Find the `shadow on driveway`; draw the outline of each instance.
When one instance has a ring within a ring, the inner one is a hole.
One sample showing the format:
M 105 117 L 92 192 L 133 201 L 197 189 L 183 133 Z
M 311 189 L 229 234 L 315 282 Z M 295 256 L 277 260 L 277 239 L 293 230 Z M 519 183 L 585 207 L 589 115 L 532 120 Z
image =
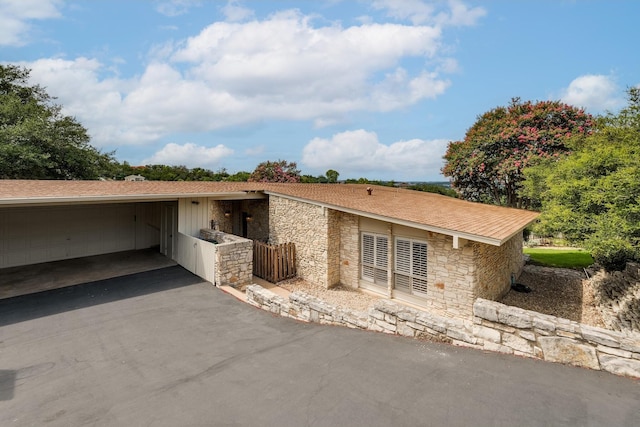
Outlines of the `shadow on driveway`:
M 179 266 L 174 266 L 165 268 L 72 286 L 0 300 L 0 327 L 29 320 L 116 301 L 187 286 L 203 282 L 203 280 Z

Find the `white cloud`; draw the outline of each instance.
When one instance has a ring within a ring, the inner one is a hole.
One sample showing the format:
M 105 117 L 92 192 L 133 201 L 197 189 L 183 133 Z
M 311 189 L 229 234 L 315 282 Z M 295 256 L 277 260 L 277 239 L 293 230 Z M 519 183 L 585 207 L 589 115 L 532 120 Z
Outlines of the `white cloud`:
M 438 26 L 376 23 L 345 27 L 335 24 L 314 25 L 312 18 L 297 11 L 282 11 L 263 19 L 246 22 L 216 22 L 203 29 L 200 33 L 181 42 L 167 42 L 152 48 L 149 62 L 142 74 L 129 79 L 121 79 L 117 72 L 91 58 L 61 59 L 42 59 L 25 65 L 31 68 L 34 81 L 43 85 L 64 107 L 65 113 L 76 116 L 89 130 L 97 147 L 105 147 L 151 143 L 174 132 L 202 132 L 271 120 L 307 120 L 319 127 L 347 122 L 351 113 L 364 111 L 383 112 L 405 108 L 427 99 L 433 99 L 444 93 L 450 84 L 444 73 L 455 68 L 455 63 L 442 56 L 442 34 Z M 195 4 L 189 1 L 178 1 L 171 4 L 184 7 Z M 413 68 L 405 67 L 405 60 L 412 60 Z M 422 60 L 424 65 L 414 66 Z
M 337 170 L 344 176 L 373 176 L 390 175 L 400 179 L 430 179 L 439 175 L 443 162 L 442 158 L 447 146 L 448 140 L 428 140 L 414 139 L 406 141 L 400 141 L 387 145 L 380 143 L 376 133 L 360 129 L 336 134 L 329 139 L 315 138 L 304 147 L 301 163 L 310 168 L 321 171 L 331 168 Z
M 561 96 L 562 101 L 568 104 L 584 108 L 593 113 L 616 109 L 624 104 L 624 100 L 619 97 L 619 90 L 614 80 L 611 76 L 599 75 L 585 75 L 574 79 L 564 91 Z
M 0 0 L 0 46 L 20 46 L 28 43 L 28 34 L 31 28 L 30 22 L 34 20 L 41 20 L 59 18 L 61 15 L 59 9 L 63 1 L 59 0 Z
M 143 164 L 159 164 L 179 166 L 184 165 L 190 168 L 199 167 L 213 169 L 219 165 L 222 159 L 233 154 L 233 150 L 221 144 L 214 147 L 210 147 L 200 146 L 192 143 L 188 143 L 181 145 L 173 143 L 169 143 L 149 158 L 142 161 Z
M 388 16 L 399 20 L 407 20 L 417 25 L 426 24 L 435 24 L 441 26 L 464 26 L 475 25 L 478 20 L 487 13 L 483 8 L 479 7 L 470 8 L 459 0 L 450 0 L 447 2 L 440 2 L 440 4 L 446 4 L 448 8 L 441 9 L 437 8 L 438 2 L 426 2 L 422 0 L 376 0 L 371 4 L 374 9 L 386 11 Z
M 230 0 L 226 5 L 221 8 L 221 10 L 225 16 L 227 21 L 232 22 L 237 22 L 244 21 L 254 16 L 254 12 L 250 9 L 240 6 L 236 0 Z
M 191 7 L 197 6 L 201 4 L 201 0 L 170 0 L 166 1 L 160 1 L 156 6 L 156 11 L 166 16 L 171 17 L 182 15 L 188 12 Z

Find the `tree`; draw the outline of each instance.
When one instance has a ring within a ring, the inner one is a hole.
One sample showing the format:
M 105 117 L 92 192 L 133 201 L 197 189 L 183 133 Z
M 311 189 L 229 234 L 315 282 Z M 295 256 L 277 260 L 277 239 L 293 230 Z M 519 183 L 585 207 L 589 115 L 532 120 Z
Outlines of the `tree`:
M 544 159 L 553 159 L 568 151 L 567 140 L 576 135 L 588 135 L 592 130 L 593 118 L 582 110 L 556 101 L 522 102 L 517 98 L 513 98 L 509 107 L 498 107 L 480 116 L 476 122 L 466 133 L 464 140 L 450 143 L 444 157 L 446 163 L 442 171 L 444 175 L 451 178 L 453 187 L 463 199 L 514 207 L 529 207 L 532 201 L 519 195 L 523 179 L 522 169 L 538 164 Z
M 236 173 L 232 175 L 231 175 L 224 179 L 225 181 L 236 182 L 247 182 L 249 179 L 251 175 L 252 174 L 246 171 L 240 171 Z
M 86 129 L 72 117 L 63 115 L 60 106 L 53 103 L 53 99 L 40 85 L 28 85 L 30 71 L 26 68 L 12 65 L 0 65 L 0 179 L 95 179 L 113 173 L 115 163 L 111 153 L 103 153 L 89 144 L 90 139 Z
M 325 175 L 329 183 L 337 183 L 339 175 L 340 174 L 336 171 L 332 169 L 330 169 L 326 171 Z
M 301 181 L 300 173 L 295 162 L 288 162 L 284 160 L 279 160 L 277 161 L 266 161 L 259 164 L 248 179 L 249 182 L 270 182 L 293 183 L 297 183 Z
M 552 236 L 561 233 L 569 242 L 584 246 L 591 250 L 595 260 L 610 270 L 622 269 L 627 259 L 638 258 L 638 248 L 640 244 L 640 89 L 632 88 L 628 90 L 629 105 L 615 115 L 610 113 L 598 119 L 595 131 L 589 135 L 581 135 L 571 141 L 570 146 L 575 151 L 556 162 L 543 163 L 525 172 L 526 179 L 524 189 L 540 198 L 542 214 L 539 222 L 534 229 L 538 234 Z

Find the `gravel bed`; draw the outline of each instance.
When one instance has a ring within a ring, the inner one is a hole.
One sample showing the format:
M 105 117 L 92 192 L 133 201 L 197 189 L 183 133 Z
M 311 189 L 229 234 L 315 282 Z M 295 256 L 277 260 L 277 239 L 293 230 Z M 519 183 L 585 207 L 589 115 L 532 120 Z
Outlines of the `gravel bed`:
M 600 311 L 597 306 L 593 290 L 583 271 L 559 268 L 541 267 L 527 264 L 517 282 L 525 285 L 533 290 L 529 293 L 524 293 L 511 290 L 499 301 L 504 304 L 568 319 L 593 326 L 605 327 Z
M 323 300 L 335 306 L 360 312 L 367 312 L 369 308 L 373 306 L 375 302 L 382 298 L 342 285 L 329 289 L 324 288 L 297 278 L 277 283 L 279 286 L 292 292 L 296 291 L 300 291 Z
M 526 265 L 517 282 L 532 288 L 532 292 L 528 293 L 517 292 L 512 290 L 499 301 L 505 304 L 568 319 L 593 326 L 605 327 L 600 311 L 597 306 L 594 292 L 583 271 Z M 278 283 L 279 286 L 291 292 L 300 291 L 323 300 L 330 304 L 343 308 L 365 313 L 381 298 L 346 286 L 339 286 L 329 289 L 296 278 Z

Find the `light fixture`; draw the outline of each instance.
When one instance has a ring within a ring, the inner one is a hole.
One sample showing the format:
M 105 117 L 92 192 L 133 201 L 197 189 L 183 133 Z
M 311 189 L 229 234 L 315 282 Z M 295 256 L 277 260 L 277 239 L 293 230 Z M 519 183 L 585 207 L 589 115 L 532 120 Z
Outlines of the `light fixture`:
M 247 223 L 248 222 L 252 222 L 253 221 L 253 217 L 250 215 L 249 214 L 246 218 Z
M 231 217 L 231 212 L 229 211 L 225 211 L 224 214 L 225 217 L 227 218 Z

